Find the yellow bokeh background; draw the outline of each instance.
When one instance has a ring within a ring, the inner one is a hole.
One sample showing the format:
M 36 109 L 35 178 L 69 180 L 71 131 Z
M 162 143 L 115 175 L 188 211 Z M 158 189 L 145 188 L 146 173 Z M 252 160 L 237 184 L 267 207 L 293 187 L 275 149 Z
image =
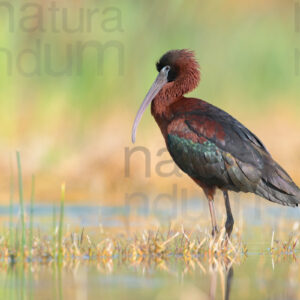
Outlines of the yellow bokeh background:
M 202 78 L 200 86 L 190 94 L 214 104 L 229 112 L 262 139 L 273 156 L 300 185 L 300 99 L 300 81 L 297 52 L 300 42 L 300 32 L 297 32 L 298 17 L 296 3 L 280 1 L 185 1 L 181 0 L 153 1 L 144 0 L 112 1 L 71 1 L 51 2 L 6 3 L 0 6 L 0 73 L 0 204 L 7 204 L 12 190 L 15 198 L 17 189 L 15 151 L 20 150 L 22 160 L 25 198 L 29 198 L 32 174 L 36 176 L 36 198 L 39 203 L 59 201 L 61 182 L 67 182 L 67 202 L 122 205 L 126 194 L 141 191 L 150 195 L 170 191 L 173 184 L 188 188 L 191 197 L 201 192 L 186 176 L 179 177 L 174 175 L 162 178 L 154 169 L 160 161 L 170 159 L 167 153 L 157 156 L 157 151 L 164 147 L 164 142 L 157 126 L 148 111 L 144 116 L 138 130 L 136 146 L 146 147 L 151 152 L 151 176 L 146 178 L 143 154 L 137 153 L 130 157 L 130 177 L 125 175 L 125 150 L 133 147 L 130 140 L 131 128 L 136 111 L 156 75 L 155 63 L 167 50 L 185 48 L 194 50 L 201 66 Z

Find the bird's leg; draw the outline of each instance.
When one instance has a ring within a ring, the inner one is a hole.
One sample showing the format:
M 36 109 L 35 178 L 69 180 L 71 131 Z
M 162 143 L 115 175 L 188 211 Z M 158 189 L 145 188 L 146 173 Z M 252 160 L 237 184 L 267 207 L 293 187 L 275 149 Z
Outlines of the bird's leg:
M 213 268 L 211 274 L 210 288 L 209 295 L 209 299 L 211 300 L 215 300 L 216 298 L 217 281 L 217 272 L 216 268 L 212 267 Z
M 231 266 L 227 273 L 226 278 L 226 283 L 225 296 L 225 300 L 229 300 L 230 298 L 230 293 L 232 284 L 233 276 L 233 270 L 232 266 Z
M 224 198 L 225 202 L 226 211 L 227 215 L 227 219 L 225 225 L 226 231 L 228 238 L 229 238 L 232 232 L 234 223 L 233 215 L 232 214 L 230 205 L 228 193 L 227 191 L 223 191 Z
M 219 232 L 216 220 L 216 217 L 214 205 L 214 201 L 212 197 L 208 197 L 209 201 L 209 208 L 211 217 L 212 225 L 212 235 L 214 236 Z

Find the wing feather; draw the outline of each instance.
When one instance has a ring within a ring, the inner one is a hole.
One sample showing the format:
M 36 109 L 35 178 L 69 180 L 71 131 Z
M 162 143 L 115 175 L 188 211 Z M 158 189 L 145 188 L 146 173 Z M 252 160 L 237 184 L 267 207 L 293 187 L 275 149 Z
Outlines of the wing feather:
M 300 201 L 300 191 L 287 173 L 273 160 L 268 151 L 261 141 L 255 135 L 239 122 L 227 113 L 201 100 L 188 98 L 185 100 L 192 101 L 193 112 L 176 106 L 173 111 L 174 117 L 168 127 L 167 146 L 171 155 L 176 163 L 182 170 L 193 178 L 201 181 L 209 185 L 236 191 L 253 192 L 271 201 L 287 205 L 296 206 Z

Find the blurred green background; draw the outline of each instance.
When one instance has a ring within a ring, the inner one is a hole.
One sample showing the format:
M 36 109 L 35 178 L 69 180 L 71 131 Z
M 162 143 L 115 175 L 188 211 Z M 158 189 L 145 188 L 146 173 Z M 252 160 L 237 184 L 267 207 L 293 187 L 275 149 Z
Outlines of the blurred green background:
M 167 191 L 175 181 L 193 188 L 187 177 L 160 178 L 154 171 L 150 179 L 144 176 L 143 157 L 139 154 L 132 156 L 130 177 L 124 175 L 124 157 L 125 147 L 132 147 L 130 139 L 132 122 L 139 106 L 156 75 L 155 62 L 169 49 L 186 48 L 194 50 L 201 66 L 202 78 L 200 86 L 192 94 L 224 109 L 240 120 L 261 138 L 274 156 L 300 184 L 300 119 L 300 76 L 296 76 L 297 60 L 295 52 L 300 44 L 300 34 L 295 28 L 297 22 L 295 2 L 289 1 L 224 1 L 168 0 L 84 1 L 76 0 L 51 2 L 27 1 L 1 2 L 0 9 L 0 168 L 0 200 L 2 204 L 8 203 L 11 184 L 15 175 L 15 149 L 21 150 L 25 186 L 25 197 L 29 197 L 31 175 L 36 174 L 36 192 L 39 203 L 59 200 L 61 182 L 67 182 L 67 200 L 74 202 L 122 204 L 125 194 L 140 190 L 151 193 Z M 158 160 L 168 159 L 168 153 L 157 158 L 157 150 L 165 146 L 157 126 L 148 111 L 144 116 L 137 134 L 137 145 L 142 145 L 151 150 L 153 171 Z

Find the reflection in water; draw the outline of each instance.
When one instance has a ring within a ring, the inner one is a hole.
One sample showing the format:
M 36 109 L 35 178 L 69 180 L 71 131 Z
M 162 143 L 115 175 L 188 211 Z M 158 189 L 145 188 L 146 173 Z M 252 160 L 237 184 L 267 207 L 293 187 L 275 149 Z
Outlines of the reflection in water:
M 52 266 L 53 279 L 52 282 L 54 299 L 63 300 L 62 280 L 62 265 L 59 261 L 58 263 L 53 263 Z
M 102 258 L 91 261 L 72 261 L 62 264 L 50 262 L 43 264 L 37 262 L 20 264 L 9 264 L 5 270 L 3 263 L 0 269 L 0 299 L 17 300 L 51 299 L 64 300 L 92 300 L 101 298 L 114 299 L 162 299 L 167 300 L 176 299 L 180 300 L 203 299 L 209 300 L 218 299 L 259 299 L 274 298 L 278 295 L 289 295 L 288 299 L 299 299 L 299 286 L 296 280 L 299 270 L 299 266 L 291 257 L 278 261 L 274 260 L 275 268 L 274 272 L 271 261 L 272 257 L 267 255 L 252 255 L 240 262 L 232 264 L 232 261 L 218 259 L 208 260 L 204 257 L 199 257 L 192 260 L 186 261 L 173 256 L 163 260 L 155 258 L 145 258 L 138 262 L 123 262 L 117 257 L 106 262 Z
M 289 299 L 300 299 L 300 287 L 295 279 L 299 273 L 299 264 L 293 262 L 298 254 L 296 247 L 300 238 L 300 231 L 294 226 L 297 230 L 288 240 L 277 238 L 277 234 L 269 241 L 272 231 L 256 229 L 251 227 L 249 232 L 235 232 L 229 243 L 225 243 L 222 229 L 218 238 L 213 238 L 198 226 L 187 229 L 181 224 L 174 224 L 167 228 L 162 226 L 154 230 L 143 230 L 130 234 L 118 229 L 116 234 L 113 229 L 106 231 L 102 226 L 90 229 L 90 235 L 85 230 L 75 231 L 68 231 L 62 236 L 63 256 L 61 263 L 54 259 L 57 253 L 57 231 L 54 225 L 53 236 L 39 233 L 34 236 L 32 249 L 26 248 L 25 262 L 21 263 L 20 258 L 19 243 L 15 243 L 15 248 L 9 249 L 10 241 L 1 236 L 0 251 L 0 299 L 17 299 L 26 300 L 30 299 L 87 300 L 103 298 L 116 299 L 140 299 L 142 294 L 148 299 L 190 299 L 232 299 L 275 298 L 280 294 L 289 295 Z M 234 284 L 232 287 L 233 277 L 233 265 L 235 270 Z M 242 242 L 241 237 L 247 241 L 247 248 Z M 292 224 L 286 224 L 289 231 Z
M 222 299 L 229 300 L 233 277 L 233 270 L 232 263 L 229 264 L 225 264 L 225 261 L 228 263 L 228 260 L 226 260 L 221 263 L 220 265 L 218 261 L 217 263 L 213 263 L 210 267 L 210 274 L 211 272 L 210 281 L 209 299 L 214 300 L 216 299 L 216 295 L 218 283 L 218 274 L 220 278 L 220 282 L 222 293 Z
M 62 284 L 62 267 L 61 263 L 58 263 L 57 274 L 58 293 L 59 297 L 58 298 L 59 300 L 63 300 Z
M 63 268 L 62 264 L 56 263 L 49 263 L 49 265 L 40 265 L 37 263 L 23 263 L 15 264 L 14 262 L 7 265 L 7 270 L 1 268 L 0 279 L 1 277 L 0 299 L 17 300 L 54 299 L 63 300 L 62 272 Z M 3 279 L 2 274 L 6 274 Z
M 209 296 L 210 300 L 215 300 L 216 296 L 217 280 L 217 271 L 215 270 L 211 272 L 211 278 L 210 289 Z
M 7 266 L 7 271 L 5 281 L 5 285 L 6 289 L 4 291 L 5 299 L 17 299 L 24 300 L 25 281 L 24 268 L 21 268 L 20 265 L 15 264 L 14 261 Z
M 225 300 L 229 300 L 230 298 L 230 293 L 233 277 L 234 271 L 233 273 L 233 269 L 234 268 L 230 267 L 227 273 L 226 280 L 226 285 Z
M 17 300 L 52 299 L 65 300 L 77 298 L 78 294 L 82 296 L 82 290 L 90 289 L 100 291 L 103 289 L 110 291 L 119 289 L 119 295 L 124 289 L 124 282 L 127 286 L 126 289 L 133 290 L 134 293 L 139 290 L 145 293 L 149 292 L 148 288 L 157 289 L 163 288 L 161 282 L 155 280 L 155 278 L 164 278 L 162 272 L 171 274 L 173 279 L 169 282 L 165 281 L 167 289 L 170 283 L 176 290 L 177 286 L 176 283 L 181 277 L 183 292 L 186 283 L 190 281 L 193 273 L 202 281 L 206 274 L 210 274 L 210 285 L 206 290 L 202 285 L 203 295 L 207 294 L 208 297 L 203 298 L 212 300 L 217 299 L 221 299 L 218 295 L 218 290 L 222 292 L 222 299 L 231 299 L 229 298 L 233 274 L 232 266 L 228 266 L 228 270 L 224 269 L 224 262 L 215 261 L 212 265 L 208 265 L 206 270 L 201 263 L 201 273 L 198 273 L 190 264 L 186 266 L 180 276 L 178 277 L 174 271 L 178 266 L 175 259 L 168 267 L 159 260 L 154 261 L 150 260 L 142 261 L 140 266 L 135 265 L 135 269 L 127 265 L 125 270 L 119 264 L 120 271 L 116 271 L 112 272 L 112 266 L 106 268 L 104 262 L 92 263 L 88 265 L 84 264 L 79 268 L 79 263 L 72 269 L 73 266 L 63 265 L 60 263 L 52 263 L 42 266 L 34 263 L 22 264 L 10 264 L 7 270 L 4 289 L 7 293 L 3 295 L 0 299 Z M 87 276 L 84 274 L 91 274 L 88 280 L 83 282 L 81 278 Z M 79 277 L 76 273 L 80 273 L 79 280 L 70 280 Z M 100 279 L 99 283 L 95 283 L 96 277 Z M 99 299 L 92 296 L 85 299 Z M 69 285 L 62 284 L 65 282 L 73 282 Z M 117 295 L 111 298 L 119 299 Z M 177 299 L 186 299 L 184 296 Z M 172 299 L 172 293 L 170 297 L 165 299 Z M 115 264 L 120 263 L 115 260 Z M 84 283 L 84 287 L 79 285 Z M 135 276 L 132 272 L 134 270 Z

